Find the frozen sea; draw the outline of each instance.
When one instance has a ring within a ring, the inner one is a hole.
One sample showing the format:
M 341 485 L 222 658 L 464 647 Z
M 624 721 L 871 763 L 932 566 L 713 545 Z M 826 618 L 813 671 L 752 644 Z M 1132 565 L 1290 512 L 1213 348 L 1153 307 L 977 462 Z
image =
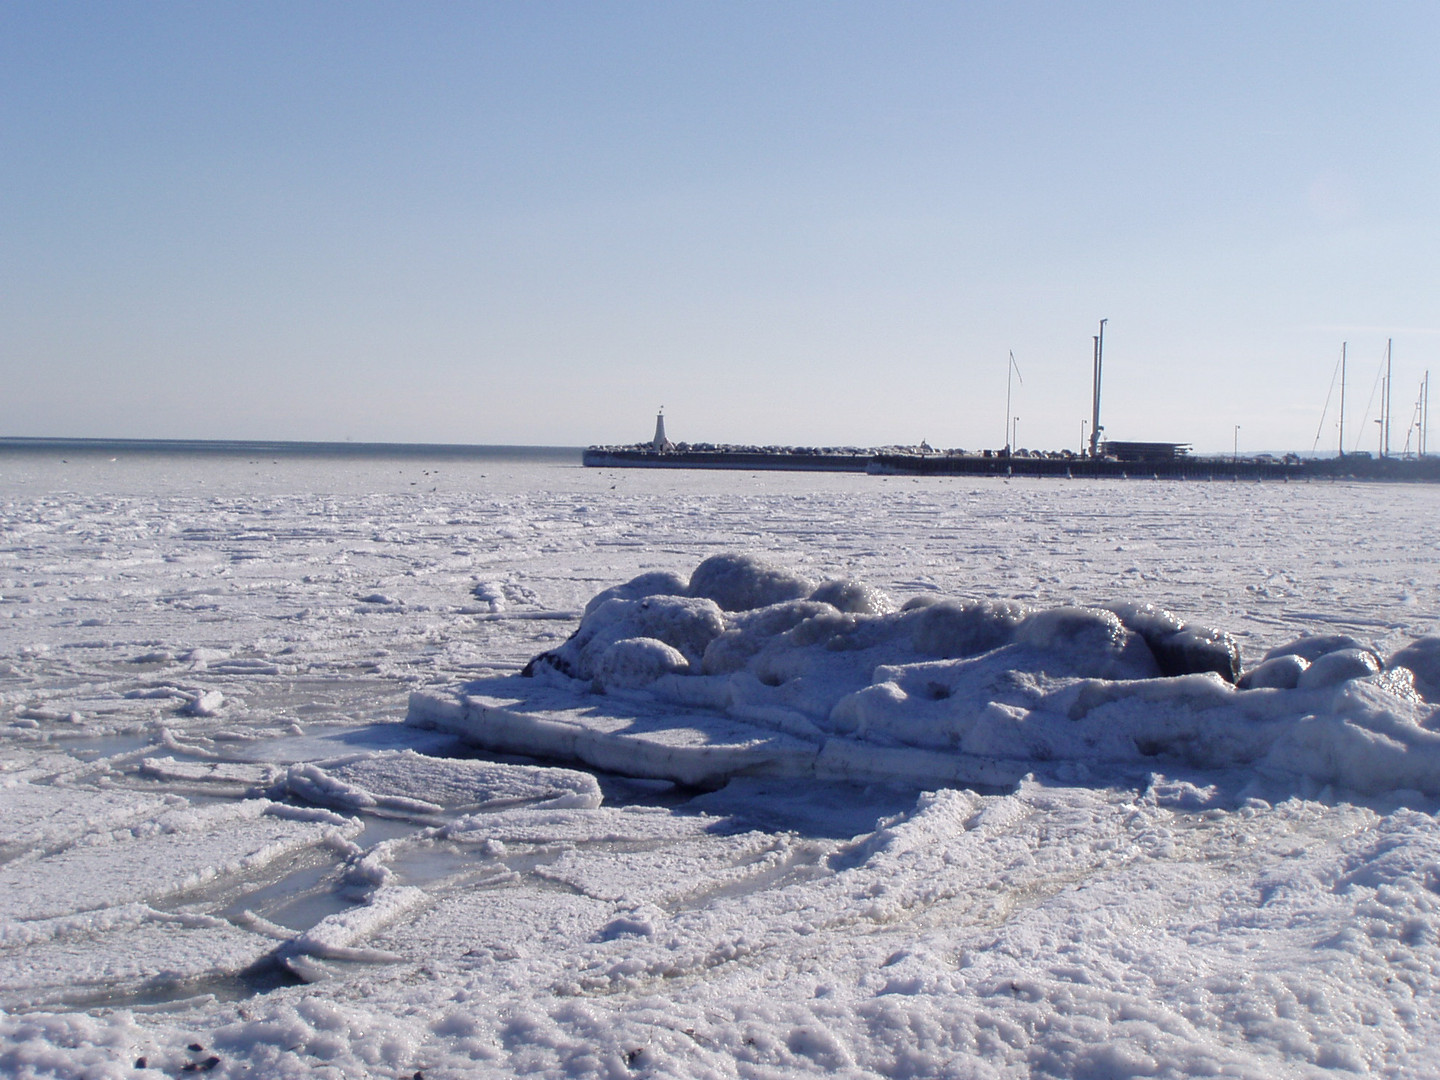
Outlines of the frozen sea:
M 1031 741 L 1022 775 L 995 783 L 941 784 L 877 764 L 862 778 L 761 772 L 705 785 L 478 747 L 462 726 L 422 722 L 478 687 L 510 687 L 531 657 L 564 647 L 592 596 L 644 574 L 688 576 L 711 555 L 742 552 L 811 579 L 863 582 L 893 602 L 1013 600 L 1026 610 L 1150 603 L 1233 636 L 1246 666 L 1303 635 L 1348 635 L 1384 658 L 1440 629 L 1440 486 L 940 478 L 582 469 L 576 453 L 437 455 L 186 454 L 51 447 L 0 454 L 0 1074 L 21 1077 L 306 1076 L 1026 1077 L 1440 1075 L 1440 860 L 1433 696 L 1381 674 L 1303 694 L 1151 679 L 1144 685 L 1012 665 L 980 674 L 1027 682 L 1033 713 L 995 697 L 990 713 L 1042 731 L 1044 701 L 1090 701 L 1101 724 L 1191 723 L 1192 741 L 1251 722 L 1284 726 L 1288 756 L 1162 745 L 1133 761 Z M 600 695 L 551 680 L 549 706 L 606 707 L 698 726 L 762 722 L 804 742 L 806 697 L 784 709 L 707 703 L 643 689 Z M 915 668 L 907 660 L 860 691 L 870 729 L 814 734 L 888 762 L 920 750 L 880 726 Z M 823 658 L 838 681 L 874 673 L 833 643 Z M 1364 734 L 1359 744 L 1293 735 L 1325 726 Z

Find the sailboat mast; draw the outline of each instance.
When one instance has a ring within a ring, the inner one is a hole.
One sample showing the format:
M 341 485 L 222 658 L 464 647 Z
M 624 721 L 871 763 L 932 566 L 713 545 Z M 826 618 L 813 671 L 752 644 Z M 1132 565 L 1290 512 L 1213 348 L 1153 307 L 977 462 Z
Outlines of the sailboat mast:
M 1004 448 L 1007 456 L 1012 456 L 1011 435 L 1011 378 L 1014 361 L 1012 349 L 1009 355 L 1009 359 L 1007 363 L 1007 388 L 1005 410 L 1005 435 Z
M 1340 457 L 1345 456 L 1344 445 L 1345 388 L 1346 382 L 1346 352 L 1348 343 L 1342 341 L 1342 353 L 1340 371 L 1340 395 L 1339 418 L 1339 442 L 1338 453 Z
M 1381 403 L 1385 413 L 1385 422 L 1381 425 L 1385 432 L 1385 440 L 1380 452 L 1382 458 L 1390 457 L 1390 408 L 1391 404 L 1390 395 L 1390 349 L 1396 338 L 1388 337 L 1385 340 L 1385 400 Z
M 1426 372 L 1426 382 L 1420 396 L 1420 457 L 1426 456 L 1426 437 L 1430 431 L 1430 372 Z

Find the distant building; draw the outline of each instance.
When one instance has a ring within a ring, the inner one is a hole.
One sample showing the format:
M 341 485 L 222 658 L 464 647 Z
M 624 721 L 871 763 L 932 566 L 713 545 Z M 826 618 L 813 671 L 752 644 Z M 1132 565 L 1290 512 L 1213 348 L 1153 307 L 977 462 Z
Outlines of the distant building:
M 1171 461 L 1188 456 L 1191 448 L 1190 444 L 1155 443 L 1149 442 L 1123 442 L 1110 440 L 1103 444 L 1103 454 L 1124 462 L 1162 462 Z

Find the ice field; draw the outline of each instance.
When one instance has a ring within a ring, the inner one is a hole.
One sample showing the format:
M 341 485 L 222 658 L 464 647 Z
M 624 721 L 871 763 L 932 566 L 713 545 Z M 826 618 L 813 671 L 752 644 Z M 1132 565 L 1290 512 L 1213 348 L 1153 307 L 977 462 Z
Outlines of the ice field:
M 922 479 L 820 474 L 584 470 L 567 457 L 466 459 L 0 453 L 0 1075 L 82 1077 L 740 1076 L 1024 1077 L 1440 1075 L 1440 736 L 1433 655 L 1401 649 L 1440 630 L 1440 488 L 1413 485 Z M 1161 661 L 1179 626 L 1231 635 L 1245 673 L 1304 635 L 1347 637 L 1356 646 L 1285 661 L 1241 691 L 1213 672 L 1171 673 Z M 758 558 L 802 585 L 749 614 L 697 569 L 725 552 Z M 644 574 L 665 588 L 614 593 L 609 607 L 591 600 Z

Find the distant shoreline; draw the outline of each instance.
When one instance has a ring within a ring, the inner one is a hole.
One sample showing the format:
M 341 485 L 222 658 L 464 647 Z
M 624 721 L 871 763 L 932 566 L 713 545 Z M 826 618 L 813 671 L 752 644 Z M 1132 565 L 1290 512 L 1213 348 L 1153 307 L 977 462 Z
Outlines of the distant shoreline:
M 0 452 L 55 453 L 205 454 L 225 456 L 352 457 L 412 457 L 466 459 L 507 459 L 580 463 L 583 449 L 579 447 L 365 442 L 319 442 L 276 440 L 235 440 L 13 437 L 0 437 Z

